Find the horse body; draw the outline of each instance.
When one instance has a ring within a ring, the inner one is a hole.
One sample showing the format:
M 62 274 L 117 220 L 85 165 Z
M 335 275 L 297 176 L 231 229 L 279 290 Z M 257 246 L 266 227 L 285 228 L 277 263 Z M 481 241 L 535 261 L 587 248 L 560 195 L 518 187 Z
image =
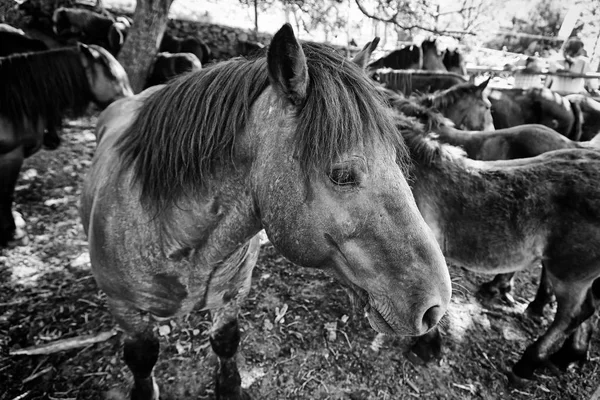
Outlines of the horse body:
M 396 69 L 394 70 L 400 69 L 419 70 L 423 68 L 423 54 L 420 46 L 414 45 L 405 46 L 393 51 L 368 65 L 367 69 L 371 70 L 387 68 Z
M 210 61 L 212 52 L 206 44 L 194 36 L 189 36 L 185 38 L 179 38 L 168 33 L 164 33 L 158 52 L 181 53 L 192 53 L 199 59 L 202 65 L 206 65 Z
M 258 249 L 256 234 L 264 227 L 273 245 L 285 256 L 299 265 L 322 268 L 338 277 L 368 314 L 371 325 L 379 331 L 415 334 L 428 330 L 440 319 L 449 300 L 449 277 L 440 250 L 419 214 L 397 160 L 403 157 L 401 139 L 387 108 L 363 72 L 332 49 L 316 44 L 299 44 L 287 23 L 274 37 L 267 56 L 255 60 L 235 59 L 177 78 L 165 86 L 152 87 L 141 94 L 110 106 L 99 119 L 98 132 L 99 144 L 82 193 L 81 216 L 89 239 L 92 269 L 100 287 L 106 292 L 112 313 L 127 334 L 124 357 L 134 376 L 132 398 L 155 399 L 159 393 L 151 372 L 158 355 L 158 341 L 143 313 L 164 319 L 187 312 L 196 304 L 214 310 L 210 344 L 220 360 L 216 391 L 217 398 L 242 398 L 240 383 L 234 356 L 240 339 L 236 308 L 247 292 Z M 339 104 L 325 109 L 321 104 Z
M 5 57 L 14 54 L 49 50 L 48 46 L 43 42 L 20 33 L 17 33 L 13 31 L 0 31 L 0 57 Z
M 600 102 L 599 102 L 588 96 L 581 94 L 571 94 L 564 97 L 573 105 L 574 113 L 575 115 L 577 108 L 581 109 L 582 117 L 583 119 L 581 136 L 579 140 L 583 141 L 587 141 L 591 140 L 599 134 L 600 134 Z
M 55 135 L 65 113 L 82 114 L 91 101 L 103 107 L 117 98 L 132 94 L 125 72 L 120 64 L 105 50 L 100 47 L 80 45 L 79 47 L 16 55 L 0 59 L 0 180 L 0 246 L 17 244 L 26 239 L 25 232 L 16 229 L 12 212 L 12 199 L 15 186 L 23 160 L 38 151 L 42 146 L 42 142 L 57 145 L 58 136 L 48 139 L 48 135 Z M 43 68 L 45 75 L 38 74 Z
M 496 128 L 500 129 L 525 124 L 539 124 L 546 125 L 572 140 L 581 140 L 583 118 L 581 110 L 577 104 L 569 101 L 564 97 L 546 88 L 513 89 L 492 89 L 488 96 L 492 106 L 492 114 Z
M 596 243 L 600 234 L 600 192 L 596 183 L 600 177 L 600 152 L 588 150 L 562 150 L 546 153 L 533 158 L 504 161 L 478 161 L 451 154 L 445 146 L 423 136 L 417 136 L 406 130 L 405 137 L 414 160 L 412 190 L 422 215 L 431 227 L 446 257 L 455 264 L 477 272 L 490 273 L 507 273 L 538 265 L 541 260 L 555 292 L 558 308 L 554 321 L 546 332 L 526 350 L 521 359 L 514 367 L 511 379 L 531 378 L 535 369 L 550 359 L 561 366 L 586 355 L 577 334 L 586 329 L 586 321 L 593 313 L 600 297 L 596 282 L 600 274 L 600 250 L 593 246 L 587 246 L 585 251 L 581 250 L 582 243 Z
M 184 73 L 201 69 L 202 67 L 200 60 L 192 53 L 159 53 L 156 58 L 151 72 L 146 83 L 146 87 L 152 86 L 165 83 L 176 76 Z

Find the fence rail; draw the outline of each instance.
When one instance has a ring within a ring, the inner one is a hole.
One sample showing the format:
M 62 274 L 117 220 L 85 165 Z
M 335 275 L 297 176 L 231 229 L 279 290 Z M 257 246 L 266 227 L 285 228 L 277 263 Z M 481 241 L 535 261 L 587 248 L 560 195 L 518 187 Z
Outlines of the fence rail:
M 577 78 L 587 78 L 589 79 L 600 78 L 600 72 L 579 73 L 575 73 L 564 71 L 552 71 L 545 69 L 539 71 L 531 72 L 524 67 L 516 67 L 510 70 L 498 67 L 476 66 L 471 66 L 466 68 L 469 74 L 478 73 L 483 73 L 487 72 L 492 73 L 496 73 L 513 74 L 517 72 L 528 73 L 535 75 L 544 75 L 559 76 Z

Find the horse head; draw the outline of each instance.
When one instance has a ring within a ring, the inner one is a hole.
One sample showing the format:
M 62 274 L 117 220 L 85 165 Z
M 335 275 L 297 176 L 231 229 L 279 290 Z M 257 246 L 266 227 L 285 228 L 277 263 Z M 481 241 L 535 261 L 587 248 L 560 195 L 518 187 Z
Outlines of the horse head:
M 312 62 L 307 64 L 305 51 L 295 38 L 290 26 L 286 25 L 275 36 L 269 48 L 267 60 L 271 85 L 276 95 L 265 108 L 273 119 L 265 118 L 261 130 L 270 133 L 255 141 L 260 150 L 259 169 L 252 174 L 261 177 L 257 184 L 261 221 L 272 243 L 289 259 L 304 266 L 320 267 L 332 273 L 346 285 L 351 295 L 368 313 L 371 326 L 381 332 L 417 335 L 429 330 L 442 316 L 449 300 L 450 290 L 445 262 L 437 244 L 416 208 L 401 165 L 405 155 L 403 144 L 395 141 L 397 131 L 389 109 L 359 66 L 349 65 L 336 79 L 329 61 L 315 62 L 311 47 L 305 47 Z M 297 126 L 296 131 L 300 136 L 295 139 L 289 119 L 293 114 L 297 120 L 311 122 Z M 353 83 L 351 88 L 331 84 L 339 79 Z M 295 141 L 301 148 L 292 154 L 285 148 Z M 323 113 L 322 104 L 334 105 L 327 114 Z M 346 102 L 342 105 L 339 100 L 353 98 L 359 102 Z M 275 105 L 282 103 L 284 108 L 277 113 Z M 266 169 L 267 164 L 279 167 Z M 328 75 L 335 79 L 322 79 Z
M 133 95 L 133 91 L 130 85 L 128 77 L 123 67 L 114 57 L 110 52 L 100 46 L 78 43 L 78 49 L 80 53 L 81 60 L 85 70 L 94 102 L 103 108 L 119 98 L 125 97 Z

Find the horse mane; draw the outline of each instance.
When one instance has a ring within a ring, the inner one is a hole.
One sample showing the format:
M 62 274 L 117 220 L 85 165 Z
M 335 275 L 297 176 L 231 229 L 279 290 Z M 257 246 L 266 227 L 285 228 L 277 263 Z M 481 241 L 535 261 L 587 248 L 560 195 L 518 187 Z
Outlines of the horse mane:
M 12 122 L 18 130 L 22 129 L 26 119 L 38 124 L 39 120 L 46 120 L 46 129 L 55 129 L 61 126 L 65 114 L 69 112 L 76 117 L 83 114 L 92 98 L 91 91 L 85 70 L 80 59 L 80 54 L 77 48 L 65 48 L 40 52 L 13 55 L 0 59 L 0 114 Z
M 436 133 L 428 130 L 416 117 L 406 116 L 398 112 L 396 116 L 396 125 L 402 136 L 410 154 L 411 160 L 416 163 L 426 166 L 437 165 L 441 163 L 455 163 L 460 162 L 460 159 L 465 157 L 466 153 L 462 148 L 440 142 L 436 137 Z
M 443 110 L 453 105 L 457 102 L 476 93 L 479 89 L 477 86 L 468 82 L 466 83 L 459 84 L 444 90 L 435 92 L 430 94 L 424 94 L 419 97 L 418 100 L 422 105 L 439 110 Z
M 116 147 L 121 157 L 121 168 L 131 168 L 133 182 L 140 185 L 140 201 L 159 213 L 183 196 L 196 194 L 206 188 L 208 177 L 217 166 L 232 160 L 236 136 L 248 122 L 252 105 L 269 84 L 266 57 L 253 59 L 235 58 L 177 78 L 153 94 L 144 102 L 130 127 L 118 140 Z M 306 175 L 320 169 L 357 145 L 375 140 L 373 134 L 378 135 L 385 143 L 398 149 L 399 164 L 403 165 L 407 155 L 401 136 L 395 126 L 391 110 L 362 69 L 326 45 L 306 42 L 302 45 L 308 64 L 309 85 L 305 102 L 296 108 L 296 129 L 294 137 L 294 153 Z
M 440 113 L 434 110 L 424 106 L 417 101 L 417 97 L 415 96 L 406 97 L 392 90 L 382 87 L 381 90 L 391 107 L 409 117 L 414 117 L 422 124 L 422 128 L 427 132 L 438 132 L 443 129 L 454 126 L 453 122 L 446 118 Z

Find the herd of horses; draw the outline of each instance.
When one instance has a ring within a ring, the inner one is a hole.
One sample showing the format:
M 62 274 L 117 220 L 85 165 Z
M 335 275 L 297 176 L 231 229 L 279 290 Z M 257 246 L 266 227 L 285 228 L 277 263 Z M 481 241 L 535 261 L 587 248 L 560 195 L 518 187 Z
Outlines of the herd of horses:
M 498 275 L 481 290 L 509 299 L 514 272 L 543 265 L 540 289 L 527 311 L 538 316 L 554 295 L 558 307 L 551 326 L 527 348 L 508 376 L 514 383 L 533 378 L 535 370 L 550 364 L 564 369 L 573 361 L 585 360 L 590 340 L 590 321 L 600 297 L 600 223 L 600 140 L 594 137 L 600 123 L 600 106 L 578 96 L 559 98 L 541 91 L 524 95 L 533 105 L 519 120 L 510 107 L 494 106 L 500 97 L 483 84 L 462 82 L 432 93 L 400 93 L 373 79 L 373 64 L 368 62 L 379 40 L 369 43 L 350 61 L 327 45 L 298 41 L 288 23 L 275 34 L 266 52 L 249 58 L 236 58 L 193 71 L 133 96 L 125 71 L 110 52 L 98 45 L 78 45 L 71 48 L 29 52 L 0 59 L 0 246 L 25 244 L 28 236 L 13 215 L 13 194 L 23 160 L 45 147 L 56 147 L 57 132 L 64 117 L 80 115 L 91 101 L 103 108 L 96 126 L 97 147 L 81 193 L 80 214 L 88 241 L 93 274 L 117 323 L 125 331 L 124 360 L 133 375 L 132 399 L 158 399 L 158 386 L 152 374 L 160 349 L 152 321 L 187 314 L 195 307 L 211 310 L 210 345 L 219 360 L 215 383 L 216 397 L 222 399 L 244 399 L 236 358 L 240 337 L 238 309 L 250 289 L 251 274 L 260 250 L 259 233 L 264 229 L 276 250 L 299 266 L 323 269 L 337 278 L 367 316 L 372 327 L 381 333 L 419 336 L 413 350 L 426 359 L 441 345 L 437 325 L 450 304 L 451 282 L 446 261 L 473 271 Z M 426 45 L 417 52 L 424 62 L 429 51 Z

